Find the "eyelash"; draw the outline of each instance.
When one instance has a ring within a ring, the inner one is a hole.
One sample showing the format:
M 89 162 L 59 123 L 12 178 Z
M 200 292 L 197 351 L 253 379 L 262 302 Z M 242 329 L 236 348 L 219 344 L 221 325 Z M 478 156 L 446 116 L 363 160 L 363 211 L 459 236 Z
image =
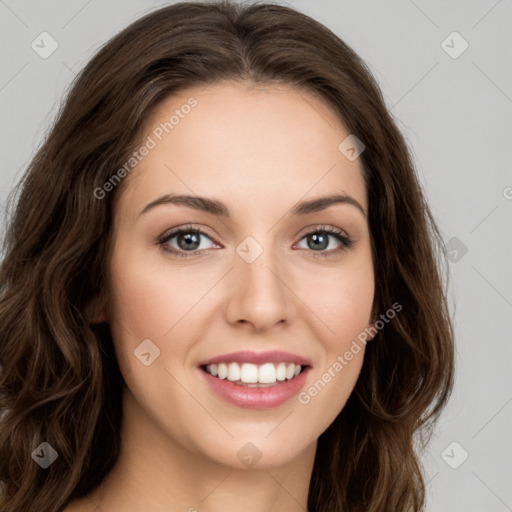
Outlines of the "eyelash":
M 341 243 L 341 247 L 337 249 L 328 251 L 316 251 L 310 250 L 313 257 L 327 257 L 349 249 L 353 246 L 354 240 L 350 237 L 346 235 L 340 230 L 327 226 L 318 226 L 302 235 L 301 240 L 309 235 L 319 233 L 331 235 Z M 202 235 L 217 243 L 212 237 L 203 231 L 190 225 L 188 225 L 177 229 L 165 235 L 158 240 L 158 245 L 166 252 L 181 257 L 189 257 L 200 254 L 203 250 L 199 249 L 192 251 L 177 250 L 173 248 L 169 248 L 167 244 L 170 240 L 178 235 L 186 233 L 191 233 Z

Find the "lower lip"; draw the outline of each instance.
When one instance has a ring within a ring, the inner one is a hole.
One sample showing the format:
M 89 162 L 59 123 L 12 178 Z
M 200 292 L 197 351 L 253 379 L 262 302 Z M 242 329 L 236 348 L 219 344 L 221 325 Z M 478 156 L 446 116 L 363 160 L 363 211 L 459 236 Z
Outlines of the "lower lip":
M 265 409 L 279 406 L 285 403 L 297 394 L 304 385 L 310 367 L 306 367 L 297 377 L 272 386 L 264 387 L 249 387 L 233 383 L 225 379 L 220 379 L 213 376 L 200 368 L 198 369 L 210 387 L 216 394 L 228 402 L 238 407 L 256 409 Z

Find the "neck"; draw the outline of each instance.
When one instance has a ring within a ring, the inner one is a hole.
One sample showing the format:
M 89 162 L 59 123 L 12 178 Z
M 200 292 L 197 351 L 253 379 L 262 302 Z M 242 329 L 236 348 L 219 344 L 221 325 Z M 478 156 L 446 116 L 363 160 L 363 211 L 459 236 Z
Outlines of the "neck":
M 157 512 L 172 510 L 187 512 L 241 510 L 245 512 L 307 512 L 307 498 L 316 450 L 316 440 L 295 458 L 284 465 L 264 469 L 233 467 L 220 464 L 201 453 L 184 446 L 147 418 L 131 393 L 125 388 L 123 399 L 123 419 L 121 431 L 121 451 L 116 465 L 93 495 L 92 500 L 103 512 L 150 510 Z M 181 433 L 184 439 L 187 433 Z

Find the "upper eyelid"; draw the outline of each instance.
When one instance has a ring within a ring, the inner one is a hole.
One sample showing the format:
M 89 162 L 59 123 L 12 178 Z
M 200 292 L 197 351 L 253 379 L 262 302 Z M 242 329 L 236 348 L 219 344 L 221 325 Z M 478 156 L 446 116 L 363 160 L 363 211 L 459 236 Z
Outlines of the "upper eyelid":
M 163 235 L 159 237 L 159 240 L 167 240 L 177 235 L 181 232 L 193 232 L 191 231 L 199 232 L 200 235 L 210 238 L 217 243 L 215 236 L 210 234 L 205 228 L 186 225 L 184 226 L 179 226 L 166 231 Z

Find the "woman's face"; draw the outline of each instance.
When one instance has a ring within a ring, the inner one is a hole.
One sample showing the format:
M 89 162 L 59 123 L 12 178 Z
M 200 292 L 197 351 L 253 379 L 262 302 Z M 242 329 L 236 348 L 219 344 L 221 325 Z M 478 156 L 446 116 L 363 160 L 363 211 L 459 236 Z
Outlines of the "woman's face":
M 284 464 L 317 446 L 315 442 L 343 408 L 355 384 L 363 362 L 364 346 L 356 337 L 370 325 L 374 285 L 369 229 L 365 215 L 368 208 L 360 158 L 347 158 L 338 147 L 349 135 L 333 113 L 313 96 L 286 86 L 248 88 L 229 81 L 202 88 L 195 88 L 163 101 L 147 121 L 143 142 L 149 150 L 130 174 L 115 209 L 113 248 L 110 266 L 113 301 L 109 313 L 116 352 L 127 387 L 125 417 L 178 449 L 226 466 L 268 468 Z M 333 195 L 350 196 L 353 201 L 307 208 L 308 202 Z M 208 375 L 202 365 L 214 359 L 218 362 L 208 369 L 218 376 Z M 294 361 L 308 367 L 296 378 Z M 189 200 L 171 202 L 170 197 L 191 196 Z M 227 379 L 248 381 L 243 386 Z M 266 386 L 258 387 L 254 380 L 265 381 Z M 353 241 L 346 247 L 344 236 Z M 173 234 L 180 227 L 184 233 Z

